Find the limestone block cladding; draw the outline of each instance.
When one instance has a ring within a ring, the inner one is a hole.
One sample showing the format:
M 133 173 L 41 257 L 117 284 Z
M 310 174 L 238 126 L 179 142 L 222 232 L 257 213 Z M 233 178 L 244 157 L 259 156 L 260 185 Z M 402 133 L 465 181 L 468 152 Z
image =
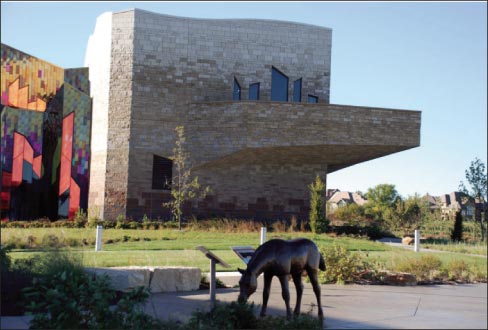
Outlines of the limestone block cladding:
M 191 156 L 192 172 L 213 191 L 206 199 L 187 205 L 195 214 L 258 218 L 295 216 L 306 217 L 309 197 L 308 186 L 318 173 L 325 182 L 327 173 L 362 162 L 419 146 L 421 112 L 414 111 L 372 108 L 329 104 L 332 29 L 312 25 L 266 20 L 217 20 L 195 19 L 163 15 L 135 9 L 117 13 L 107 13 L 100 16 L 89 42 L 86 58 L 92 86 L 99 85 L 100 89 L 92 88 L 94 124 L 91 141 L 97 141 L 98 149 L 93 151 L 92 169 L 97 171 L 90 183 L 90 210 L 105 218 L 114 218 L 120 214 L 138 219 L 145 214 L 152 218 L 170 216 L 161 204 L 169 199 L 169 191 L 153 189 L 153 156 L 171 157 L 175 139 L 174 127 L 184 125 L 188 150 Z M 280 102 L 271 100 L 273 68 L 288 76 L 287 99 Z M 249 85 L 259 82 L 259 100 L 248 100 Z M 235 100 L 234 80 L 240 84 L 240 100 Z M 317 97 L 318 103 L 306 103 L 309 95 Z M 296 88 L 299 78 L 301 89 Z

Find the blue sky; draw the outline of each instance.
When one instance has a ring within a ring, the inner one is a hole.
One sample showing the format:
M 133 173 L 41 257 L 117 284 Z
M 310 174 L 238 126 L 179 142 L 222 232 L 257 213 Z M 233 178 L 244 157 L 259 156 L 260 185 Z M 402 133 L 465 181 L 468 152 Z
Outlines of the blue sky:
M 415 110 L 422 110 L 421 146 L 417 148 L 356 165 L 328 175 L 327 188 L 364 192 L 369 188 L 381 183 L 394 184 L 401 195 L 406 196 L 416 193 L 438 195 L 456 190 L 460 180 L 465 180 L 464 171 L 476 156 L 487 163 L 487 2 L 136 2 L 7 2 L 1 1 L 1 42 L 65 68 L 83 66 L 87 41 L 94 28 L 96 19 L 102 12 L 138 8 L 171 15 L 205 18 L 256 18 L 295 21 L 333 28 L 331 82 L 331 103 Z

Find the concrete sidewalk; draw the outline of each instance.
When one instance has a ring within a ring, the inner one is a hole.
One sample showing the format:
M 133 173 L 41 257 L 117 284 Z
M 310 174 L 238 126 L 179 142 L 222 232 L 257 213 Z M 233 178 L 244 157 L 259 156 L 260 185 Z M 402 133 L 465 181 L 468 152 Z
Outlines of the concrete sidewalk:
M 323 285 L 321 293 L 323 310 L 325 315 L 325 328 L 338 329 L 348 328 L 365 329 L 369 328 L 382 329 L 410 329 L 415 328 L 450 329 L 487 329 L 487 284 L 474 284 L 472 285 L 440 285 L 407 287 L 363 285 Z M 199 309 L 205 311 L 209 310 L 209 297 L 208 290 L 188 293 L 167 293 L 153 295 L 146 306 L 146 311 L 162 319 L 178 319 L 184 321 L 188 320 L 194 310 Z M 278 279 L 274 277 L 268 304 L 268 315 L 285 315 L 285 308 Z M 316 299 L 310 284 L 306 283 L 302 301 L 302 312 L 312 311 L 313 315 L 317 314 Z M 236 301 L 239 293 L 239 288 L 217 289 L 217 300 L 227 302 Z M 263 286 L 262 277 L 258 283 L 258 290 L 249 298 L 257 305 L 262 303 L 262 290 Z M 234 285 L 238 283 L 239 277 L 217 277 L 227 284 Z M 291 281 L 290 288 L 292 309 L 294 308 L 296 296 L 294 286 Z
M 487 284 L 470 284 L 468 285 L 440 285 L 407 287 L 362 285 L 323 285 L 321 293 L 323 310 L 325 314 L 325 328 L 336 329 L 352 328 L 361 329 L 408 329 L 416 328 L 421 329 L 487 329 Z M 209 294 L 207 290 L 190 292 L 182 292 L 153 294 L 144 307 L 146 312 L 161 319 L 178 319 L 184 321 L 188 320 L 194 310 L 208 311 L 209 307 Z M 284 303 L 281 297 L 281 290 L 278 279 L 274 277 L 268 307 L 268 315 L 285 315 Z M 28 329 L 28 317 L 1 317 L 1 329 Z M 313 311 L 316 316 L 316 300 L 310 284 L 305 283 L 301 312 Z M 237 300 L 239 288 L 217 289 L 217 300 L 228 302 Z M 238 283 L 239 278 L 238 274 L 227 274 L 219 273 L 218 278 L 228 285 L 232 286 Z M 249 298 L 257 305 L 261 304 L 263 283 L 260 276 L 257 291 Z M 296 296 L 292 281 L 290 287 L 292 309 L 294 308 Z

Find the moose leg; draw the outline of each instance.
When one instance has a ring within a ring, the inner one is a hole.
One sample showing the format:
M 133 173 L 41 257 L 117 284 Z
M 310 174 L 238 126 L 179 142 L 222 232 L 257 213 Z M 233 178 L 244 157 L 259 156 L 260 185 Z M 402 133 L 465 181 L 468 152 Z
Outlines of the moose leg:
M 313 287 L 314 292 L 316 296 L 318 308 L 318 316 L 322 322 L 324 318 L 323 313 L 321 302 L 321 290 L 320 286 L 318 282 L 317 270 L 310 269 L 306 269 L 309 276 L 310 281 Z
M 270 288 L 272 280 L 273 275 L 267 274 L 269 273 L 264 273 L 264 280 L 263 299 L 263 303 L 260 315 L 262 317 L 264 317 L 266 314 L 267 305 L 269 297 L 270 292 Z
M 300 314 L 301 301 L 303 292 L 303 285 L 302 281 L 301 272 L 297 272 L 299 273 L 295 273 L 292 275 L 294 283 L 296 288 L 297 296 L 296 304 L 294 312 L 294 315 L 297 316 Z
M 279 277 L 282 289 L 282 296 L 285 302 L 286 307 L 287 319 L 290 319 L 291 317 L 290 298 L 289 288 L 288 283 L 288 275 L 281 275 Z

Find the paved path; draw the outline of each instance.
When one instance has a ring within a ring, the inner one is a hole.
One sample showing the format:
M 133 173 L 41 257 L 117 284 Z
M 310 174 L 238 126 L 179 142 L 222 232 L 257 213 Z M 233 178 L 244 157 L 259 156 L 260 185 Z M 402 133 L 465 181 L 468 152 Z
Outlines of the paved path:
M 468 328 L 477 329 L 487 329 L 487 284 L 476 284 L 474 285 L 442 285 L 403 287 L 393 286 L 355 285 L 323 285 L 321 294 L 323 307 L 326 319 L 325 328 L 338 329 L 353 328 L 362 329 L 371 328 L 380 329 L 384 328 L 407 329 L 417 328 L 444 329 L 464 329 Z M 178 319 L 183 321 L 187 320 L 195 309 L 209 310 L 208 291 L 199 291 L 184 294 L 178 293 L 154 294 L 146 306 L 146 311 L 162 319 Z M 278 279 L 274 277 L 268 307 L 268 315 L 285 315 L 284 303 L 281 297 L 281 291 Z M 306 283 L 302 303 L 302 312 L 313 310 L 313 315 L 317 312 L 316 307 L 316 300 L 310 284 Z M 236 300 L 239 292 L 238 288 L 217 290 L 217 300 L 230 302 Z M 261 304 L 263 283 L 260 277 L 257 291 L 251 297 L 250 301 L 254 301 L 256 305 Z M 229 277 L 217 276 L 226 284 L 235 285 L 240 280 L 238 276 Z M 294 309 L 296 297 L 292 281 L 290 285 L 291 305 Z
M 331 329 L 392 329 L 487 329 L 487 284 L 471 284 L 469 285 L 440 285 L 407 287 L 362 285 L 323 285 L 321 294 L 323 307 L 326 318 L 324 328 Z M 153 294 L 145 306 L 146 312 L 162 319 L 170 319 L 188 320 L 194 310 L 209 310 L 209 295 L 207 290 L 202 291 Z M 284 303 L 281 297 L 279 281 L 274 277 L 268 307 L 268 315 L 285 315 Z M 28 317 L 1 317 L 1 329 L 28 329 Z M 314 316 L 317 309 L 312 307 L 316 302 L 311 285 L 306 282 L 302 305 L 302 312 L 313 310 Z M 217 300 L 229 302 L 236 301 L 238 294 L 238 288 L 217 289 Z M 239 278 L 235 273 L 225 275 L 221 273 L 217 277 L 228 285 L 237 285 Z M 263 283 L 260 276 L 257 291 L 251 297 L 250 301 L 254 301 L 256 305 L 261 304 Z M 291 281 L 290 288 L 292 309 L 296 298 L 294 287 Z

